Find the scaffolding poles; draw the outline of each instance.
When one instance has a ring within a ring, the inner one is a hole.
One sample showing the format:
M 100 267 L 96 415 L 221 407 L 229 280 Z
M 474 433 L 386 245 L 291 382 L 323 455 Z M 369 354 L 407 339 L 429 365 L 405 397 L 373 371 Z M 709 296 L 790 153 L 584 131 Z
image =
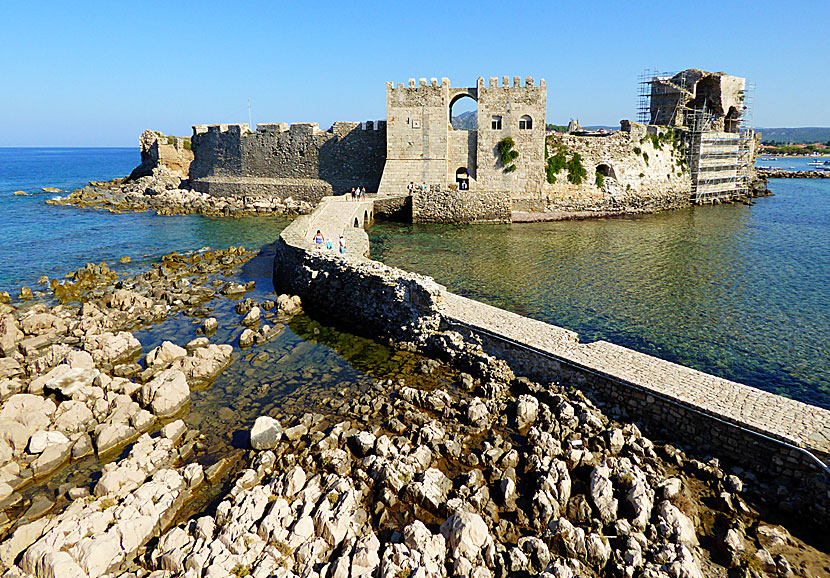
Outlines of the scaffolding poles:
M 755 154 L 755 135 L 752 126 L 752 114 L 755 85 L 748 82 L 740 92 L 741 108 L 739 118 L 718 117 L 707 99 L 695 99 L 696 82 L 700 79 L 684 72 L 678 73 L 661 72 L 647 69 L 638 78 L 638 123 L 675 127 L 685 129 L 687 144 L 687 159 L 691 181 L 691 200 L 696 203 L 708 203 L 743 197 L 749 194 Z

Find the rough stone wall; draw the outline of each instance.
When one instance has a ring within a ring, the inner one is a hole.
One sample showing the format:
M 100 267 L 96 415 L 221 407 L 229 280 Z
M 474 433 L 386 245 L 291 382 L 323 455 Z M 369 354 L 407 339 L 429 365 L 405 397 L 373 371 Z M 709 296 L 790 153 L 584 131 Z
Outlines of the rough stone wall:
M 416 191 L 412 196 L 412 222 L 457 223 L 511 222 L 511 197 L 509 193 L 502 191 L 458 190 L 449 189 L 442 191 Z
M 290 228 L 283 231 L 277 243 L 273 280 L 276 291 L 300 295 L 306 309 L 316 311 L 355 330 L 407 342 L 417 342 L 434 332 L 440 324 L 439 308 L 445 288 L 430 278 L 390 267 L 378 262 L 359 258 L 345 259 L 335 255 L 314 250 L 302 233 L 302 229 Z
M 457 183 L 456 178 L 457 171 L 461 168 L 467 169 L 469 173 L 469 190 L 475 190 L 479 188 L 477 181 L 477 131 L 467 130 L 450 130 L 448 133 L 448 146 L 449 144 L 446 183 L 448 187 Z
M 132 171 L 130 178 L 135 179 L 152 174 L 154 167 L 164 166 L 173 171 L 180 173 L 184 178 L 188 175 L 189 167 L 194 157 L 190 147 L 190 138 L 168 136 L 156 131 L 145 130 L 139 138 L 141 157 L 141 164 Z
M 477 187 L 481 190 L 502 190 L 511 192 L 514 199 L 541 193 L 544 183 L 544 155 L 546 108 L 546 87 L 543 79 L 537 87 L 532 77 L 526 77 L 523 87 L 519 77 L 514 77 L 512 87 L 505 76 L 500 84 L 497 78 L 490 78 L 488 87 L 484 85 L 484 79 L 479 79 L 477 89 L 478 94 Z M 512 137 L 515 144 L 514 150 L 520 154 L 515 161 L 516 171 L 505 173 L 497 151 L 497 144 L 506 137 Z M 530 117 L 532 129 L 520 129 L 520 120 L 525 116 Z M 492 129 L 493 116 L 501 116 L 501 129 Z
M 691 200 L 691 180 L 685 164 L 685 154 L 681 137 L 674 139 L 668 136 L 666 128 L 642 125 L 622 121 L 623 130 L 606 136 L 577 136 L 568 134 L 548 139 L 548 154 L 555 154 L 558 144 L 564 145 L 568 160 L 575 151 L 580 154 L 587 175 L 580 185 L 569 183 L 567 168 L 556 174 L 556 184 L 545 183 L 540 196 L 529 195 L 514 202 L 514 208 L 522 210 L 586 210 L 609 211 L 638 209 L 649 210 L 673 208 L 688 205 Z M 605 173 L 601 187 L 597 185 L 597 169 Z
M 428 85 L 426 79 L 421 79 L 419 84 L 411 78 L 407 87 L 399 83 L 396 88 L 391 82 L 387 83 L 386 91 L 387 101 L 387 134 L 386 161 L 379 192 L 395 194 L 405 192 L 410 181 L 417 183 L 442 184 L 446 183 L 450 95 L 449 79 L 443 78 L 440 84 L 433 78 Z
M 259 124 L 255 132 L 251 132 L 247 124 L 233 125 L 194 126 L 193 147 L 195 158 L 190 175 L 192 185 L 195 190 L 221 196 L 227 195 L 240 196 L 255 190 L 258 194 L 268 194 L 316 202 L 325 195 L 345 193 L 355 186 L 365 186 L 368 192 L 376 192 L 384 166 L 386 144 L 384 123 L 357 123 L 337 122 L 327 131 L 321 131 L 316 123 L 276 124 Z

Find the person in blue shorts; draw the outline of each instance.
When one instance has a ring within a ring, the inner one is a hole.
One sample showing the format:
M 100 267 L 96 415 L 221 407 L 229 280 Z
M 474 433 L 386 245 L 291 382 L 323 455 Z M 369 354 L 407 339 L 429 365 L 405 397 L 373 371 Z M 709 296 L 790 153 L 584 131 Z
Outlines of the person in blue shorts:
M 324 244 L 325 240 L 320 230 L 317 230 L 316 234 L 313 239 L 313 242 L 319 245 L 320 245 Z
M 343 235 L 340 235 L 339 240 L 339 245 L 340 255 L 344 255 L 346 251 L 346 243 L 345 239 Z

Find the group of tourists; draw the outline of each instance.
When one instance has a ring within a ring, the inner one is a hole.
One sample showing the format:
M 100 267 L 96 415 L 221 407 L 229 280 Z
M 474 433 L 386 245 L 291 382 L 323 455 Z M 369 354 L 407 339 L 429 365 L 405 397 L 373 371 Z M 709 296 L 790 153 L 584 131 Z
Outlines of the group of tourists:
M 408 192 L 411 196 L 417 189 L 423 192 L 427 192 L 427 183 L 423 181 L 422 185 L 417 185 L 411 181 L 407 187 Z
M 364 201 L 366 200 L 366 190 L 365 186 L 359 186 L 351 188 L 351 200 Z
M 324 246 L 326 250 L 333 250 L 333 244 L 331 239 L 326 239 L 322 234 L 318 229 L 313 239 L 313 242 L 318 245 Z M 342 233 L 339 237 L 339 251 L 341 255 L 344 255 L 346 251 L 346 241 Z

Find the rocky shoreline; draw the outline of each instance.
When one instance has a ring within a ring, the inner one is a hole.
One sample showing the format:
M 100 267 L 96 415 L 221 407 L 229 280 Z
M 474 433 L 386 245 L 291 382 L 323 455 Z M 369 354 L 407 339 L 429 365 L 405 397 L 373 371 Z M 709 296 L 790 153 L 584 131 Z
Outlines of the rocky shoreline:
M 305 201 L 296 201 L 290 198 L 280 199 L 269 197 L 217 197 L 189 189 L 186 175 L 159 164 L 148 174 L 135 178 L 125 178 L 104 182 L 91 182 L 88 186 L 74 191 L 68 195 L 47 200 L 49 204 L 106 210 L 113 213 L 154 211 L 158 215 L 199 214 L 210 216 L 280 215 L 293 215 L 309 213 L 313 207 Z
M 777 168 L 771 168 L 767 169 L 757 169 L 758 173 L 765 176 L 767 178 L 792 178 L 815 179 L 821 179 L 830 178 L 830 171 L 809 170 L 801 171 L 788 170 Z
M 212 378 L 237 361 L 234 346 L 209 342 L 218 322 L 209 316 L 184 347 L 166 341 L 146 354 L 143 366 L 135 362 L 142 347 L 130 332 L 185 312 L 203 311 L 213 299 L 235 298 L 236 323 L 244 328 L 236 346 L 244 348 L 264 343 L 301 307 L 298 299 L 286 295 L 260 302 L 244 298 L 248 287 L 225 279 L 254 255 L 233 247 L 223 251 L 168 256 L 142 275 L 121 279 L 105 265 L 87 266 L 64 283 L 50 282 L 53 301 L 1 306 L 0 449 L 2 502 L 0 560 L 7 577 L 190 576 L 314 577 L 385 576 L 637 576 L 658 577 L 819 575 L 830 566 L 830 557 L 764 518 L 751 473 L 723 471 L 716 460 L 698 461 L 672 446 L 645 439 L 634 424 L 612 421 L 579 391 L 564 383 L 538 384 L 514 376 L 507 366 L 449 331 L 443 338 L 442 361 L 422 357 L 413 375 L 375 380 L 372 390 L 297 392 L 315 409 L 301 413 L 290 405 L 254 421 L 247 436 L 248 455 L 237 470 L 229 456 L 204 456 L 204 434 L 184 425 L 191 389 L 209 387 Z M 23 498 L 27 488 L 72 461 L 92 455 L 112 456 L 129 443 L 129 453 L 105 465 L 85 483 Z M 200 499 L 228 470 L 234 479 L 211 507 Z

